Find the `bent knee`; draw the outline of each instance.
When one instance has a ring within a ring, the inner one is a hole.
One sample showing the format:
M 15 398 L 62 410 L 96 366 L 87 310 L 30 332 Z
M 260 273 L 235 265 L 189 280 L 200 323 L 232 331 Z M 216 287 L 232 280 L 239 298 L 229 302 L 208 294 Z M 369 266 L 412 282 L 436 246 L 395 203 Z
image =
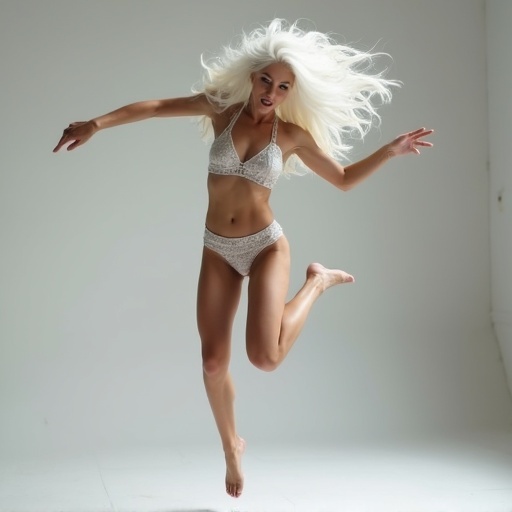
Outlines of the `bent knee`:
M 251 363 L 257 368 L 263 371 L 270 372 L 275 370 L 279 365 L 279 360 L 276 354 L 272 354 L 267 352 L 261 351 L 248 351 L 248 357 Z

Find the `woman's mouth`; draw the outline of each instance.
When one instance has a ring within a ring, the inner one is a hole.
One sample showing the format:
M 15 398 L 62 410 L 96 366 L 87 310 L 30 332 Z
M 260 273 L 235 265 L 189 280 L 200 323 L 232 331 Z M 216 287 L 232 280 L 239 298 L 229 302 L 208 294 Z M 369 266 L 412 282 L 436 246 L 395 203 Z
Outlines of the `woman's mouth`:
M 272 106 L 273 102 L 265 98 L 263 98 L 262 97 L 261 102 L 264 106 L 268 107 Z

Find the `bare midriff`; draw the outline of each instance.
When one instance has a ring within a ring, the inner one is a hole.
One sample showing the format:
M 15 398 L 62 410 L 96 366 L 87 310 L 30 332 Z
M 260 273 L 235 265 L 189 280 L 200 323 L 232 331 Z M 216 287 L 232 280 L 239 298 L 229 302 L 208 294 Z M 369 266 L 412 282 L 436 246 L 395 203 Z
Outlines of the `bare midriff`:
M 271 190 L 243 177 L 209 174 L 207 182 L 209 201 L 206 217 L 206 227 L 215 234 L 226 237 L 242 237 L 250 235 L 262 230 L 272 223 L 274 216 L 269 204 Z

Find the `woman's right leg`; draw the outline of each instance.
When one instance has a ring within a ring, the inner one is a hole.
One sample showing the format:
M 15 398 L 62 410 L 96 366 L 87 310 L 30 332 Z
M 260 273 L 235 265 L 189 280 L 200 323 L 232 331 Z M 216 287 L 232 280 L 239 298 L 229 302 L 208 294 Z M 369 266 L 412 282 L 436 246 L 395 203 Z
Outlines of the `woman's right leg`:
M 243 476 L 241 468 L 241 453 L 243 449 L 242 440 L 237 436 L 234 413 L 234 389 L 231 377 L 228 371 L 231 351 L 231 334 L 234 317 L 239 303 L 243 278 L 217 253 L 204 246 L 198 286 L 197 307 L 197 321 L 202 346 L 203 376 L 207 394 L 221 439 L 226 458 L 226 492 L 235 498 L 241 495 L 243 484 Z

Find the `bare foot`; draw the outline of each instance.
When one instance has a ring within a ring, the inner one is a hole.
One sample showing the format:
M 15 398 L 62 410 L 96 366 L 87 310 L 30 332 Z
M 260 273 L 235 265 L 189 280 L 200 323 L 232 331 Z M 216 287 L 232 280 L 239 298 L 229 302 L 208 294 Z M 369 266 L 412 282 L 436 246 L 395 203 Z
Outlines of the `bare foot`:
M 317 278 L 322 285 L 322 292 L 334 285 L 353 282 L 355 281 L 353 276 L 339 269 L 329 269 L 318 263 L 311 263 L 307 269 L 307 279 Z
M 231 496 L 237 498 L 242 494 L 243 484 L 244 479 L 241 467 L 241 458 L 244 451 L 246 443 L 241 437 L 238 437 L 238 444 L 235 450 L 232 452 L 225 454 L 226 462 L 226 492 Z

